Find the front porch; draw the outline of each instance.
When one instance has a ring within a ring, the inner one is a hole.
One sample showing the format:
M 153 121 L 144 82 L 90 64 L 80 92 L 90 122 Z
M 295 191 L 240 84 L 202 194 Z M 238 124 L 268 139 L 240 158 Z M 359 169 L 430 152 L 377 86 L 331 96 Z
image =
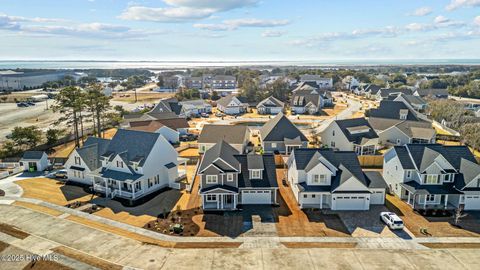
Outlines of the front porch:
M 205 210 L 237 210 L 236 206 L 238 201 L 238 194 L 230 193 L 208 193 L 204 194 L 201 194 L 202 200 L 202 208 Z
M 429 194 L 413 193 L 406 190 L 405 193 L 406 195 L 405 202 L 409 205 L 414 209 L 418 210 L 422 209 L 423 210 L 454 210 L 458 207 L 453 203 L 453 199 L 458 195 L 454 194 Z
M 144 195 L 145 191 L 141 187 L 141 185 L 134 183 L 141 183 L 139 182 L 134 182 L 130 180 L 123 181 L 119 181 L 112 179 L 107 179 L 100 177 L 94 177 L 94 182 L 93 187 L 94 191 L 105 194 L 105 197 L 110 198 L 120 197 L 122 198 L 134 200 Z

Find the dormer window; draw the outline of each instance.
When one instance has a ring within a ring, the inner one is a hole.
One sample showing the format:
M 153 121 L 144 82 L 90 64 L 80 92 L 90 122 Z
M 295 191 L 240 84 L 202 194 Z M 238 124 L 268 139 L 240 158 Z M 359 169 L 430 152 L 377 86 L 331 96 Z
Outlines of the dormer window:
M 443 183 L 444 182 L 453 182 L 453 174 L 448 174 L 444 175 Z
M 262 170 L 250 170 L 250 179 L 261 179 Z
M 400 119 L 402 120 L 406 120 L 408 115 L 408 110 L 404 109 L 400 110 Z
M 117 167 L 119 168 L 123 168 L 124 166 L 123 162 L 121 161 L 117 161 Z
M 75 163 L 74 161 L 75 165 L 81 165 L 81 158 L 79 157 L 75 157 Z

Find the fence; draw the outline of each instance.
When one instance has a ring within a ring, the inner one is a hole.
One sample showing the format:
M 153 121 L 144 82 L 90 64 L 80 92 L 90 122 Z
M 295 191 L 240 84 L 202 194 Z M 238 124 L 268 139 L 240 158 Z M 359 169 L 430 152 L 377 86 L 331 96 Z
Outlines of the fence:
M 373 168 L 382 168 L 383 166 L 383 155 L 361 155 L 363 156 L 358 156 L 358 159 L 362 167 Z

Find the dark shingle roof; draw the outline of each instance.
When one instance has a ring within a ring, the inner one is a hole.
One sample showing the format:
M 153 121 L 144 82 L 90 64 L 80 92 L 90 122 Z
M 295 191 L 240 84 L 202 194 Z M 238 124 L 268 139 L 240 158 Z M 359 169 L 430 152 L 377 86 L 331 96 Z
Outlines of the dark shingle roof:
M 257 107 L 261 106 L 268 107 L 284 107 L 284 103 L 276 98 L 272 96 L 270 96 L 260 102 L 257 106 Z
M 101 167 L 101 163 L 100 156 L 104 154 L 111 140 L 95 137 L 88 137 L 82 147 L 76 150 L 78 154 L 82 159 L 90 170 L 93 171 Z
M 98 173 L 101 177 L 114 179 L 118 181 L 123 181 L 130 180 L 134 181 L 138 179 L 143 176 L 141 174 L 124 172 L 102 168 L 101 170 L 100 168 Z
M 216 102 L 218 106 L 219 105 L 220 105 L 224 107 L 228 107 L 228 106 L 233 99 L 236 98 L 241 103 L 247 103 L 246 98 L 230 94 L 224 97 L 223 97 Z
M 204 125 L 202 130 L 198 139 L 198 143 L 216 143 L 223 140 L 230 144 L 243 144 L 245 141 L 246 134 L 248 130 L 248 126 L 238 125 Z
M 432 185 L 422 185 L 415 181 L 412 181 L 408 182 L 399 184 L 411 192 L 417 194 L 425 195 L 432 194 L 461 194 L 454 186 L 454 184 Z
M 449 95 L 447 94 L 449 94 L 447 89 L 417 89 L 416 92 L 419 96 L 424 97 L 430 96 L 437 97 L 444 97 Z
M 403 168 L 409 170 L 415 169 L 415 165 L 414 165 L 410 156 L 407 150 L 404 146 L 394 146 L 394 149 L 397 154 L 398 157 Z
M 413 94 L 411 93 L 413 92 L 409 89 L 401 89 L 387 88 L 383 88 L 379 90 L 380 92 L 381 97 L 386 98 L 390 97 L 388 96 L 390 95 L 399 93 L 403 93 L 409 95 Z
M 408 149 L 413 161 L 418 169 L 422 171 L 428 167 L 438 155 L 442 155 L 456 170 L 459 170 L 462 158 L 476 163 L 475 157 L 473 155 L 470 151 L 467 146 L 446 146 L 438 144 L 407 144 L 405 147 Z
M 371 109 L 366 112 L 366 116 L 370 117 L 379 118 L 397 119 L 400 120 L 400 110 L 408 110 L 407 119 L 403 120 L 417 121 L 419 120 L 416 116 L 415 112 L 409 109 L 406 104 L 400 101 L 382 100 L 379 107 L 374 109 Z
M 371 84 L 367 86 L 364 91 L 367 92 L 369 92 L 374 95 L 383 87 L 377 85 Z
M 371 139 L 379 137 L 373 128 L 365 118 L 356 118 L 354 119 L 336 120 L 335 122 L 339 127 L 342 131 L 348 141 L 358 144 L 360 144 L 363 138 Z M 356 133 L 352 131 L 356 128 L 363 129 L 368 129 L 368 131 L 361 133 Z
M 478 163 L 462 158 L 460 162 L 460 167 L 459 171 L 462 173 L 461 181 L 457 181 L 455 182 L 457 187 L 459 188 L 463 188 L 480 175 L 480 166 Z
M 369 183 L 368 186 L 370 188 L 388 188 L 388 186 L 385 180 L 379 171 L 367 171 L 365 172 L 364 172 L 367 179 Z
M 264 125 L 260 130 L 260 134 L 263 141 L 283 141 L 286 139 L 294 139 L 299 137 L 301 141 L 309 141 L 306 137 L 290 120 L 283 115 L 283 113 L 278 113 L 275 117 L 271 119 L 266 123 Z
M 225 141 L 221 140 L 216 144 L 205 152 L 200 165 L 199 172 L 201 172 L 208 167 L 213 163 L 214 165 L 222 170 L 230 171 L 233 169 L 228 166 L 229 165 L 237 170 L 240 166 L 239 161 L 234 156 L 240 153 Z M 220 161 L 217 161 L 219 158 L 227 163 L 227 165 Z
M 409 95 L 401 94 L 400 96 L 404 98 L 410 105 L 426 105 L 427 103 L 424 99 L 418 96 L 413 95 Z
M 41 151 L 25 151 L 22 158 L 25 159 L 34 160 L 41 159 L 42 157 L 45 152 Z
M 249 170 L 264 169 L 264 165 L 263 158 L 261 155 L 248 154 L 250 155 L 247 155 L 247 166 Z
M 241 173 L 238 179 L 238 188 L 247 188 L 251 187 L 255 188 L 270 187 L 278 187 L 276 176 L 276 170 L 274 156 L 270 154 L 265 154 L 261 156 L 258 156 L 254 159 L 261 159 L 261 162 L 258 160 L 255 161 L 256 165 L 262 164 L 263 170 L 262 179 L 250 179 L 249 174 L 249 168 L 251 159 L 250 155 L 235 155 L 236 159 L 241 163 Z

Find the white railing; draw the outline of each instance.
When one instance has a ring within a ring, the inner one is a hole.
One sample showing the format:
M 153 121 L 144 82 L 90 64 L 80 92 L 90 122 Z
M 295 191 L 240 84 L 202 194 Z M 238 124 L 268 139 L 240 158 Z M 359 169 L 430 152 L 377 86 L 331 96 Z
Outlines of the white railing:
M 1 172 L 0 175 L 0 179 L 1 179 L 5 178 L 9 176 L 9 172 L 5 171 L 6 172 Z
M 176 183 L 171 183 L 170 182 L 169 187 L 175 189 L 180 189 L 181 185 L 180 187 L 180 183 L 178 183 L 174 182 Z
M 0 163 L 0 168 L 11 168 L 20 167 L 20 163 L 14 162 L 2 162 L 4 163 Z

